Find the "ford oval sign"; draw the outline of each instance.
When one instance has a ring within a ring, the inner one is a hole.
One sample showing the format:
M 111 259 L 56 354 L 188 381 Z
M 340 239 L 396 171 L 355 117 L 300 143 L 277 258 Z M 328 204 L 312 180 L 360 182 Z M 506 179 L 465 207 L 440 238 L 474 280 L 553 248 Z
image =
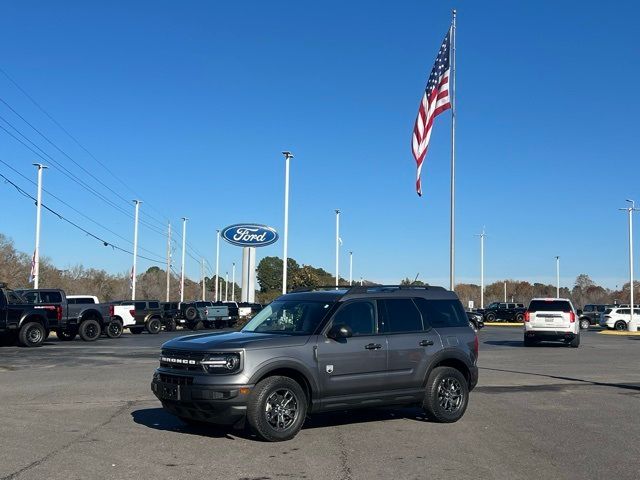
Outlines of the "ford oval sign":
M 236 224 L 227 227 L 221 231 L 221 235 L 226 241 L 234 245 L 245 247 L 263 247 L 275 243 L 279 237 L 278 233 L 272 227 L 256 224 Z

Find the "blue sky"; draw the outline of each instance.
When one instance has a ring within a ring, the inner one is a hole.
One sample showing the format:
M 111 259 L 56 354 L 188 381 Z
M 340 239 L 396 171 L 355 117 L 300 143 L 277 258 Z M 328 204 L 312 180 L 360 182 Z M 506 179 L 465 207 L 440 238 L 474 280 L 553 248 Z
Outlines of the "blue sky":
M 342 209 L 342 274 L 347 275 L 348 250 L 354 250 L 354 276 L 394 283 L 404 276 L 416 276 L 435 284 L 448 284 L 449 111 L 437 118 L 423 173 L 423 198 L 414 192 L 415 165 L 410 152 L 410 136 L 422 90 L 450 18 L 451 2 L 207 2 L 3 2 L 0 18 L 0 66 L 90 151 L 132 189 L 126 188 L 60 130 L 0 73 L 0 96 L 66 153 L 125 199 L 142 198 L 141 219 L 164 229 L 156 220 L 188 218 L 188 242 L 215 265 L 215 229 L 246 220 L 283 228 L 283 149 L 295 153 L 291 168 L 290 257 L 334 271 L 334 208 Z M 561 255 L 562 284 L 570 284 L 580 272 L 612 288 L 628 278 L 626 215 L 616 210 L 638 194 L 638 121 L 637 4 L 626 1 L 606 10 L 599 2 L 458 2 L 457 281 L 479 283 L 479 242 L 475 235 L 486 225 L 486 281 L 508 278 L 555 282 L 555 255 Z M 131 267 L 131 257 L 112 250 L 44 213 L 41 251 L 61 267 L 77 263 L 123 273 Z M 124 238 L 133 237 L 133 220 L 70 181 L 50 161 L 44 187 Z M 33 250 L 35 208 L 7 185 L 0 185 L 0 200 L 4 207 L 0 231 L 12 237 L 20 250 Z M 0 104 L 0 114 L 60 163 L 119 206 L 133 212 L 133 207 L 91 178 Z M 37 157 L 0 130 L 0 158 L 34 180 Z M 43 201 L 88 229 L 127 249 L 129 245 L 45 195 Z M 166 239 L 142 225 L 139 245 L 163 259 Z M 221 272 L 240 260 L 240 248 L 222 244 Z M 0 164 L 0 172 L 33 191 L 26 181 Z M 259 255 L 282 255 L 282 244 L 260 249 Z M 197 279 L 200 266 L 188 257 L 187 274 Z

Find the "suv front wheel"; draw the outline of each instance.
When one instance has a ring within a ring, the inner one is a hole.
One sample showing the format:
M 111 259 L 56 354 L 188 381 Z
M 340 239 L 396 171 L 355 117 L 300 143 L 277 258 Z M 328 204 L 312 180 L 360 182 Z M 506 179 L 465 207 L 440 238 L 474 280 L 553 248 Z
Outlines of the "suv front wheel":
M 433 420 L 440 423 L 452 423 L 458 421 L 465 413 L 468 403 L 468 398 L 469 394 L 467 381 L 463 374 L 458 370 L 454 368 L 445 366 L 435 368 L 431 373 L 427 382 L 425 399 L 422 403 L 428 417 Z
M 307 400 L 304 391 L 296 381 L 288 377 L 280 376 L 272 376 L 260 381 L 253 389 L 247 405 L 247 421 L 256 434 L 264 440 L 273 442 L 289 440 L 299 432 L 305 420 L 307 409 Z

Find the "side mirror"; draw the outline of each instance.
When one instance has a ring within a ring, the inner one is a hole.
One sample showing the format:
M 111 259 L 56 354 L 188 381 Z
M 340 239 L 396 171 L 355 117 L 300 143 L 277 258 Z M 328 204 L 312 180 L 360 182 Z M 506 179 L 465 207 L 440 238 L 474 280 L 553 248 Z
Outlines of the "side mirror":
M 335 340 L 352 337 L 353 333 L 350 327 L 344 324 L 338 324 L 332 326 L 327 334 L 328 338 L 331 338 Z

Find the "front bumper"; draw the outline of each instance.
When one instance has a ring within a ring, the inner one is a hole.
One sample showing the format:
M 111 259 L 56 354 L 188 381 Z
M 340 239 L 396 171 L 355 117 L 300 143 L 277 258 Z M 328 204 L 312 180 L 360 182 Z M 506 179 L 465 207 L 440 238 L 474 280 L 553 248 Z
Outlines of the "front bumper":
M 232 425 L 243 419 L 246 414 L 247 402 L 252 385 L 205 385 L 192 383 L 194 377 L 167 374 L 160 372 L 156 372 L 151 383 L 151 388 L 154 394 L 161 402 L 165 409 L 176 416 L 202 422 L 223 425 Z

